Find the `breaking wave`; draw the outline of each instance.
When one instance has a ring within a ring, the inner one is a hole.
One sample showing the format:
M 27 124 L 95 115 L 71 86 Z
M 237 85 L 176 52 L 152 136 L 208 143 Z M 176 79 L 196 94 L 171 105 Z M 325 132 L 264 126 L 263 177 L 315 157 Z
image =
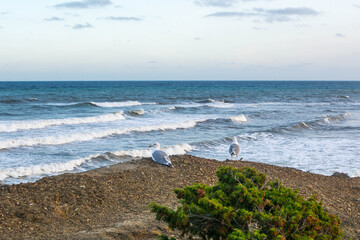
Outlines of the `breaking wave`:
M 9 168 L 0 170 L 0 182 L 8 178 L 17 178 L 29 176 L 39 176 L 59 174 L 68 171 L 74 170 L 84 164 L 100 158 L 102 159 L 111 160 L 111 156 L 121 157 L 126 156 L 137 158 L 147 157 L 151 157 L 152 151 L 151 149 L 143 149 L 139 150 L 127 150 L 110 152 L 103 154 L 94 154 L 87 157 L 77 159 L 64 162 L 52 163 L 40 165 L 25 167 Z M 162 148 L 164 151 L 170 155 L 180 155 L 189 152 L 193 149 L 189 144 L 185 143 L 183 144 L 169 146 Z
M 332 116 L 323 118 L 323 121 L 326 123 L 330 123 L 332 122 L 344 120 L 351 115 L 351 114 L 347 112 L 336 116 Z
M 297 129 L 312 129 L 309 125 L 304 122 L 301 122 L 301 123 L 293 125 L 292 128 Z
M 71 125 L 82 124 L 95 123 L 115 121 L 120 120 L 124 120 L 123 112 L 118 112 L 116 113 L 103 115 L 99 116 L 79 118 L 56 119 L 41 120 L 25 121 L 21 121 L 12 123 L 0 124 L 0 132 L 15 132 L 19 130 L 23 130 L 38 129 L 45 128 L 50 126 L 63 125 Z
M 330 116 L 311 121 L 297 123 L 290 126 L 284 127 L 280 127 L 280 128 L 276 130 L 272 130 L 272 132 L 293 131 L 295 131 L 307 129 L 313 129 L 318 127 L 325 126 L 332 123 L 333 122 L 345 120 L 346 118 L 350 116 L 350 113 L 347 112 L 342 114 L 334 116 Z
M 52 163 L 40 165 L 31 166 L 27 167 L 22 167 L 2 169 L 0 171 L 0 181 L 2 181 L 7 178 L 16 178 L 28 176 L 39 175 L 49 175 L 51 174 L 64 172 L 73 170 L 81 165 L 86 162 L 90 161 L 95 158 L 99 157 L 101 155 L 90 155 L 90 156 L 83 158 L 73 160 L 66 162 Z
M 146 157 L 151 157 L 152 151 L 151 149 L 145 149 L 141 150 L 127 150 L 111 152 L 111 154 L 115 155 L 116 156 L 127 156 L 139 158 Z M 184 154 L 193 150 L 193 147 L 186 143 L 182 144 L 161 148 L 169 155 L 179 155 Z
M 70 106 L 91 106 L 107 108 L 127 107 L 133 106 L 148 105 L 154 105 L 157 103 L 153 102 L 144 102 L 144 103 L 137 101 L 125 101 L 121 102 L 81 102 L 61 103 L 46 103 L 46 105 L 63 107 Z
M 138 110 L 129 111 L 127 112 L 130 116 L 131 115 L 135 116 L 142 115 L 146 112 L 142 109 L 140 109 Z
M 94 139 L 107 137 L 114 135 L 120 135 L 127 134 L 133 132 L 141 132 L 160 131 L 181 129 L 185 129 L 195 127 L 197 123 L 206 121 L 207 119 L 201 120 L 194 120 L 180 123 L 170 124 L 143 126 L 125 129 L 113 129 L 105 131 L 100 132 L 86 133 L 79 133 L 68 135 L 51 136 L 47 137 L 39 138 L 15 139 L 0 141 L 0 149 L 7 149 L 21 147 L 29 147 L 39 145 L 57 145 L 68 144 L 74 142 L 79 142 L 90 141 Z
M 136 106 L 143 105 L 153 105 L 157 103 L 151 102 L 147 103 L 143 103 L 136 101 L 126 101 L 124 102 L 91 102 L 91 104 L 101 107 L 109 108 L 122 107 Z
M 247 119 L 245 115 L 242 114 L 237 116 L 231 117 L 230 116 L 231 121 L 238 123 L 242 123 L 247 122 Z

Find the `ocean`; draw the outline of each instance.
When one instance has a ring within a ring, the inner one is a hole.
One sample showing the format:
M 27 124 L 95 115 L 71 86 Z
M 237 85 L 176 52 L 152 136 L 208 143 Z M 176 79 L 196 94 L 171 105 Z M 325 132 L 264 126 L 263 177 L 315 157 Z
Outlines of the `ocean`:
M 45 176 L 86 171 L 143 157 L 151 157 L 151 150 L 148 146 L 157 141 L 168 154 L 188 154 L 223 161 L 230 158 L 227 152 L 233 136 L 237 136 L 241 150 L 240 157 L 245 160 L 288 167 L 325 175 L 331 175 L 335 172 L 343 172 L 352 177 L 360 176 L 360 81 L 164 81 L 110 81 L 99 81 L 89 82 L 76 81 L 72 82 L 0 82 L 0 184 L 15 184 L 35 181 Z

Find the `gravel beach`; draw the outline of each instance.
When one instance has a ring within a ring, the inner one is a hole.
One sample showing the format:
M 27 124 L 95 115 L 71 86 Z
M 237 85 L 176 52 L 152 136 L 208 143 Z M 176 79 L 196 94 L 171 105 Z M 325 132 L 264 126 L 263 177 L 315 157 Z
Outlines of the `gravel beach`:
M 338 215 L 342 219 L 344 239 L 360 239 L 360 177 L 353 178 L 326 176 L 304 172 L 295 169 L 244 161 L 229 161 L 223 162 L 195 157 L 190 155 L 171 156 L 173 168 L 156 164 L 150 159 L 141 159 L 119 164 L 82 173 L 60 175 L 41 179 L 36 182 L 16 185 L 0 185 L 0 239 L 155 239 L 159 234 L 164 233 L 177 236 L 176 232 L 169 230 L 166 225 L 155 220 L 155 215 L 149 212 L 148 206 L 152 201 L 176 208 L 177 203 L 173 189 L 185 186 L 197 182 L 213 184 L 217 181 L 215 171 L 222 165 L 229 165 L 240 168 L 246 166 L 253 167 L 267 175 L 269 179 L 279 178 L 285 186 L 299 189 L 300 194 L 306 197 L 313 195 L 317 196 L 327 210 Z

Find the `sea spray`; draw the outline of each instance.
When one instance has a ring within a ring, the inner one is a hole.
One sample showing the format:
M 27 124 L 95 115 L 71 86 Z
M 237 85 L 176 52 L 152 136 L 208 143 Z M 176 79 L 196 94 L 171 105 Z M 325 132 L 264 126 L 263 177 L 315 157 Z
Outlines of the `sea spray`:
M 206 119 L 202 119 L 200 120 L 194 120 L 185 122 L 170 124 L 154 125 L 137 127 L 125 129 L 113 129 L 105 131 L 100 132 L 84 133 L 79 133 L 68 135 L 62 135 L 39 138 L 15 139 L 0 141 L 0 149 L 7 149 L 21 147 L 29 147 L 39 145 L 58 145 L 67 144 L 78 141 L 79 142 L 90 141 L 97 138 L 102 138 L 114 135 L 118 135 L 127 134 L 133 132 L 141 132 L 160 131 L 180 129 L 185 129 L 195 127 L 197 123 L 206 121 Z
M 15 132 L 21 130 L 39 129 L 48 127 L 52 126 L 65 125 L 69 125 L 86 124 L 95 123 L 108 122 L 120 120 L 124 120 L 123 112 L 118 112 L 116 113 L 103 115 L 90 117 L 77 118 L 55 119 L 40 120 L 24 121 L 18 121 L 10 123 L 4 123 L 0 124 L 0 132 Z
M 247 119 L 245 115 L 242 114 L 237 116 L 231 117 L 230 118 L 233 122 L 242 123 L 247 122 Z
M 122 157 L 127 157 L 125 156 L 136 158 L 151 157 L 152 149 L 136 149 L 132 150 L 123 150 L 110 152 L 102 154 L 93 154 L 89 156 L 64 162 L 51 163 L 47 164 L 38 165 L 23 167 L 0 169 L 0 181 L 3 181 L 7 178 L 12 178 L 27 177 L 43 175 L 52 175 L 74 170 L 86 163 L 89 163 L 97 159 L 105 159 L 111 161 L 111 156 Z M 179 145 L 167 146 L 161 148 L 170 155 L 179 155 L 187 153 L 193 149 L 188 143 L 178 144 Z M 117 158 L 114 162 L 120 162 Z

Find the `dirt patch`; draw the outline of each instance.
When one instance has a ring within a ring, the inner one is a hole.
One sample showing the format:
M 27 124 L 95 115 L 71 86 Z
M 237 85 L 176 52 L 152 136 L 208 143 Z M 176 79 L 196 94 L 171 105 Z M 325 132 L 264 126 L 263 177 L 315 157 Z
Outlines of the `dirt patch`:
M 34 183 L 0 186 L 0 239 L 154 239 L 161 233 L 172 235 L 177 235 L 169 230 L 165 224 L 156 221 L 154 215 L 150 213 L 147 207 L 151 202 L 155 202 L 176 208 L 177 202 L 172 189 L 182 187 L 197 182 L 208 184 L 214 184 L 217 180 L 214 172 L 222 165 L 230 165 L 236 167 L 251 166 L 266 174 L 271 179 L 279 178 L 285 186 L 299 189 L 300 194 L 306 197 L 315 195 L 324 203 L 324 207 L 331 213 L 337 214 L 343 221 L 344 238 L 360 239 L 360 178 L 344 178 L 318 175 L 289 168 L 278 167 L 260 163 L 232 161 L 221 162 L 187 155 L 181 156 L 172 156 L 173 168 L 158 165 L 149 159 L 136 160 L 82 173 L 62 175 L 44 178 Z

